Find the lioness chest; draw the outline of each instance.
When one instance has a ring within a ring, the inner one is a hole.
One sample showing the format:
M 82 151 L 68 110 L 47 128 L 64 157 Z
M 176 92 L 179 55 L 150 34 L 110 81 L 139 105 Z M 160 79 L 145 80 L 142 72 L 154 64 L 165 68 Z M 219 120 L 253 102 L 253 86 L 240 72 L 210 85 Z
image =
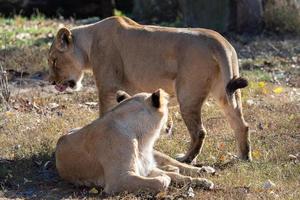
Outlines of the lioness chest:
M 140 152 L 139 155 L 139 159 L 138 157 L 137 164 L 138 172 L 140 176 L 148 176 L 149 174 L 156 165 L 152 152 Z

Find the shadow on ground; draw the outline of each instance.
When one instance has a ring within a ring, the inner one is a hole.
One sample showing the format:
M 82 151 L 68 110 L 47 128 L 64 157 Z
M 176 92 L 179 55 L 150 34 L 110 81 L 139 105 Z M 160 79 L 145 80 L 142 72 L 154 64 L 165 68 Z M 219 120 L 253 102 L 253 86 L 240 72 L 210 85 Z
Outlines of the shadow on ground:
M 88 197 L 107 198 L 109 196 L 102 192 L 102 188 L 97 188 L 97 194 L 94 194 L 90 188 L 86 187 L 77 187 L 62 180 L 57 173 L 55 166 L 55 159 L 54 154 L 50 155 L 36 155 L 32 157 L 13 160 L 0 159 L 0 197 L 15 199 L 19 198 L 24 199 L 66 199 L 73 198 L 80 199 Z M 141 198 L 150 197 L 155 198 L 152 193 L 150 196 L 149 193 L 140 193 L 140 192 L 130 197 L 143 197 Z M 216 164 L 217 170 L 223 170 L 228 167 L 226 164 Z M 229 165 L 231 166 L 237 163 L 237 161 L 231 161 Z M 219 188 L 213 191 L 218 192 Z
M 75 196 L 78 198 L 83 198 L 89 195 L 89 188 L 81 187 L 77 187 L 73 185 L 67 183 L 60 179 L 57 172 L 55 168 L 55 162 L 54 155 L 49 156 L 47 155 L 38 155 L 33 157 L 13 160 L 8 160 L 0 159 L 0 184 L 1 188 L 0 193 L 0 197 L 10 198 L 15 199 L 15 198 L 32 199 L 52 199 L 69 198 Z

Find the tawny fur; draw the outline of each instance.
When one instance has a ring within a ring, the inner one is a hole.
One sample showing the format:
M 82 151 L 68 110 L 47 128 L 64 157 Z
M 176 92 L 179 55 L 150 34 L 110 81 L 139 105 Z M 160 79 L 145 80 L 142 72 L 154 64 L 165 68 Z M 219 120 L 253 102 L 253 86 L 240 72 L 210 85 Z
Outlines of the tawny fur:
M 154 143 L 158 139 L 161 129 L 167 118 L 168 112 L 168 96 L 163 90 L 159 90 L 152 94 L 146 93 L 140 93 L 124 100 L 121 103 L 101 117 L 90 124 L 80 129 L 77 129 L 59 139 L 56 150 L 56 166 L 59 173 L 62 178 L 76 184 L 89 186 L 94 185 L 104 187 L 104 191 L 108 193 L 115 193 L 125 191 L 134 192 L 141 189 L 157 192 L 167 189 L 171 180 L 177 183 L 182 184 L 190 183 L 195 186 L 211 189 L 214 186 L 212 182 L 202 178 L 194 178 L 177 173 L 180 172 L 189 175 L 194 175 L 200 172 L 201 168 L 194 167 L 180 163 L 164 154 L 153 150 Z M 171 172 L 162 170 L 172 170 Z M 159 106 L 155 103 L 159 102 Z
M 191 138 L 191 145 L 185 156 L 178 160 L 190 163 L 201 151 L 206 134 L 201 117 L 201 108 L 209 93 L 219 102 L 235 133 L 238 148 L 241 158 L 251 160 L 250 138 L 248 126 L 243 117 L 240 91 L 231 94 L 242 85 L 234 83 L 233 77 L 239 78 L 239 72 L 237 55 L 234 49 L 227 40 L 215 31 L 197 28 L 175 28 L 141 25 L 125 17 L 111 17 L 94 24 L 77 27 L 70 30 L 66 28 L 60 29 L 49 52 L 50 79 L 57 84 L 68 85 L 68 80 L 73 80 L 79 85 L 84 70 L 91 69 L 94 74 L 99 94 L 99 103 L 103 115 L 116 104 L 114 97 L 115 92 L 120 89 L 127 91 L 131 94 L 143 91 L 150 92 L 158 88 L 162 88 L 172 96 L 176 96 L 182 116 L 188 128 Z M 232 89 L 228 95 L 225 89 Z M 234 87 L 227 87 L 229 83 Z

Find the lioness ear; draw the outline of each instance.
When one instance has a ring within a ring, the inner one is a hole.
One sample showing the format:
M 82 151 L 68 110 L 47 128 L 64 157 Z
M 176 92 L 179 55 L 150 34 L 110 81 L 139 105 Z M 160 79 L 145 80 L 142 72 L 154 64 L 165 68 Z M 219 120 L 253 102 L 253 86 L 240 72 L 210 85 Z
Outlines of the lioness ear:
M 154 92 L 151 96 L 152 105 L 156 108 L 160 108 L 163 105 L 168 104 L 169 95 L 163 90 L 162 89 L 158 89 L 158 90 Z
M 58 32 L 56 36 L 56 44 L 55 44 L 57 48 L 61 51 L 65 51 L 71 46 L 73 42 L 72 35 L 69 29 L 68 29 L 64 27 L 62 28 L 61 28 Z
M 117 91 L 116 95 L 116 99 L 118 103 L 126 99 L 131 97 L 129 94 L 124 91 L 120 90 L 118 91 Z

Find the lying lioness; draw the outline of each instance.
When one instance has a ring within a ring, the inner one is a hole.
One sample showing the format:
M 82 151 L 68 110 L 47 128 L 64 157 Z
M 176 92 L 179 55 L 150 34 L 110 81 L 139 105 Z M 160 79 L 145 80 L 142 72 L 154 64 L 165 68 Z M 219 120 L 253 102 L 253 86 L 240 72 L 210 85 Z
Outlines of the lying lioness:
M 238 89 L 247 86 L 247 81 L 239 76 L 239 72 L 237 55 L 234 49 L 226 39 L 216 32 L 207 29 L 173 28 L 141 25 L 125 17 L 111 17 L 97 23 L 78 27 L 71 30 L 64 28 L 59 30 L 49 52 L 50 79 L 59 91 L 64 91 L 67 87 L 78 88 L 82 79 L 84 70 L 92 69 L 94 74 L 99 93 L 101 113 L 105 113 L 115 105 L 114 95 L 117 90 L 125 90 L 132 94 L 143 91 L 150 92 L 158 88 L 163 88 L 172 96 L 176 96 L 180 106 L 180 110 L 191 137 L 191 145 L 185 156 L 178 160 L 190 163 L 198 154 L 202 148 L 206 133 L 201 117 L 201 108 L 209 93 L 213 95 L 222 107 L 235 133 L 239 151 L 241 158 L 251 160 L 250 142 L 248 126 L 243 117 L 240 92 L 233 93 Z
M 168 95 L 162 90 L 157 90 L 154 94 L 144 93 L 140 93 L 130 97 L 127 93 L 119 91 L 117 95 L 117 101 L 122 103 L 119 104 L 100 118 L 88 125 L 67 135 L 62 136 L 57 143 L 56 154 L 56 166 L 61 177 L 71 182 L 82 185 L 95 185 L 104 187 L 105 193 L 113 193 L 125 191 L 137 191 L 140 189 L 147 189 L 156 192 L 166 189 L 169 185 L 171 180 L 179 184 L 188 183 L 208 189 L 214 187 L 212 182 L 202 178 L 194 178 L 182 175 L 173 171 L 179 171 L 185 174 L 196 174 L 202 169 L 183 164 L 157 151 L 154 159 L 153 148 L 154 144 L 160 135 L 160 131 L 167 118 L 168 112 Z M 163 169 L 172 169 L 172 172 L 161 170 Z

